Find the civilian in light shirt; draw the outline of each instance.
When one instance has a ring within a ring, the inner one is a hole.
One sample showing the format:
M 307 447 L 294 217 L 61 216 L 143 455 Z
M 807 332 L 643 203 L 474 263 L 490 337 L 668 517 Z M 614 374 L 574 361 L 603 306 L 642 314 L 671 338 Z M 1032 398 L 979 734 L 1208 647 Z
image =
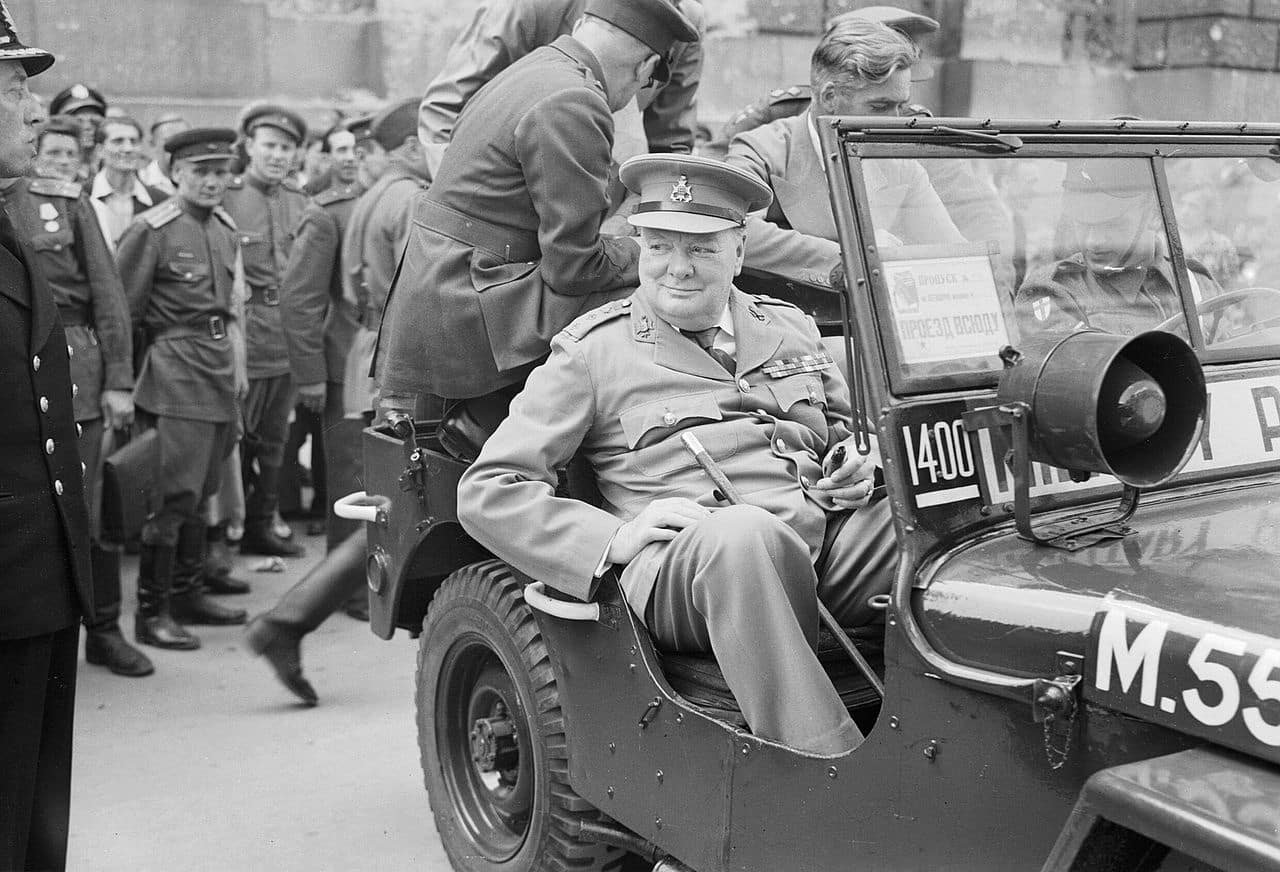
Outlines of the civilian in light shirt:
M 90 196 L 105 239 L 114 251 L 117 242 L 132 222 L 135 215 L 152 207 L 165 199 L 165 193 L 144 183 L 138 174 L 144 154 L 141 147 L 143 132 L 140 124 L 132 118 L 122 116 L 105 119 L 98 129 L 96 139 L 102 162 L 102 168 L 93 179 Z

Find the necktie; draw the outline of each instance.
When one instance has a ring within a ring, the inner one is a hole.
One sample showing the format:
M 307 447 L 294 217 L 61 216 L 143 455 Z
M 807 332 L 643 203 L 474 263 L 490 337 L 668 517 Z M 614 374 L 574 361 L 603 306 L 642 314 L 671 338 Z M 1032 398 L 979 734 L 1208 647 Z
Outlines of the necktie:
M 714 347 L 714 341 L 721 329 L 717 326 L 698 331 L 680 331 L 685 335 L 694 340 L 731 375 L 736 372 L 736 362 L 733 357 L 724 350 Z

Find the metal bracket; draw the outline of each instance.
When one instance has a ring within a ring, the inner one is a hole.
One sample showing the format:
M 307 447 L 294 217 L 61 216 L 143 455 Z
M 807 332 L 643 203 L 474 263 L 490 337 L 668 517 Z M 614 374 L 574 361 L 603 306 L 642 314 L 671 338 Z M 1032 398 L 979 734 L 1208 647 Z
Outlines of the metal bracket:
M 1140 491 L 1135 487 L 1126 484 L 1118 506 L 1112 513 L 1101 517 L 1090 515 L 1078 515 L 1037 528 L 1033 527 L 1030 491 L 1031 464 L 1030 447 L 1030 407 L 1021 401 L 1009 404 L 984 407 L 965 413 L 963 419 L 966 430 L 971 432 L 982 429 L 1005 429 L 1009 431 L 1012 445 L 1010 465 L 1013 477 L 1015 521 L 1020 537 L 1039 545 L 1074 551 L 1106 541 L 1122 538 L 1134 532 L 1125 522 L 1133 515 L 1138 506 Z
M 1073 653 L 1060 651 L 1057 655 L 1058 675 L 1051 679 L 1036 679 L 1033 686 L 1032 701 L 1032 714 L 1035 722 L 1043 724 L 1044 740 L 1044 749 L 1047 761 L 1053 770 L 1060 769 L 1068 760 L 1075 731 L 1075 719 L 1079 709 L 1078 693 L 1082 679 L 1082 657 Z

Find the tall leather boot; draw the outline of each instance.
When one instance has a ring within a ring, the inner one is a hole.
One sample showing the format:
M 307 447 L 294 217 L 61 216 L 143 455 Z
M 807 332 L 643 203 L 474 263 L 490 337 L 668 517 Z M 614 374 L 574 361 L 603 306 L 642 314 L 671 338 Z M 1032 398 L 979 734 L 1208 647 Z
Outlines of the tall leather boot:
M 241 544 L 241 554 L 256 554 L 268 556 L 299 557 L 305 555 L 305 548 L 278 535 L 273 524 L 275 512 L 278 505 L 279 468 L 265 465 L 260 462 L 256 483 L 247 508 L 246 528 Z
M 135 638 L 138 643 L 173 650 L 193 650 L 200 647 L 200 640 L 175 621 L 170 611 L 175 549 L 171 546 L 142 544 L 140 551 L 140 567 L 138 585 L 138 608 L 135 619 Z
M 199 522 L 183 523 L 180 530 L 173 575 L 171 610 L 175 619 L 185 624 L 202 625 L 232 625 L 243 624 L 247 618 L 247 612 L 242 609 L 228 609 L 208 598 L 204 589 L 205 526 Z
M 281 682 L 305 704 L 315 706 L 319 697 L 303 675 L 300 650 L 301 639 L 313 630 L 355 593 L 365 589 L 365 530 L 359 530 L 335 548 L 300 581 L 288 591 L 272 609 L 255 617 L 246 628 L 247 643 L 254 652 L 266 658 Z
M 250 583 L 231 575 L 234 562 L 230 547 L 226 540 L 226 522 L 206 527 L 206 554 L 204 562 L 205 591 L 214 595 L 229 595 L 248 594 L 251 589 Z
M 86 618 L 86 661 L 91 664 L 107 666 L 112 673 L 129 677 L 141 677 L 154 673 L 154 666 L 148 658 L 125 640 L 118 625 L 121 595 L 119 552 L 102 548 L 96 541 L 90 547 L 90 562 L 95 594 L 94 614 Z

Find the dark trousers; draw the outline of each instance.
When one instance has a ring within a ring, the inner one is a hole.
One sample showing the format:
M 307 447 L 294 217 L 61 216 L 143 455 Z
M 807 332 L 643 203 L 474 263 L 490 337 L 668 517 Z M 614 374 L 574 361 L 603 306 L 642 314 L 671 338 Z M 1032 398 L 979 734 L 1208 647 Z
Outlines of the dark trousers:
M 94 614 L 84 616 L 83 622 L 86 629 L 108 629 L 115 626 L 120 613 L 121 597 L 120 556 L 118 550 L 103 546 L 98 537 L 100 512 L 98 504 L 101 479 L 102 442 L 105 425 L 103 418 L 79 422 L 82 430 L 78 445 L 82 461 L 85 465 L 84 489 L 93 535 L 90 553 L 94 587 Z
M 176 547 L 180 529 L 185 524 L 205 525 L 200 514 L 201 505 L 219 489 L 223 462 L 234 447 L 234 429 L 232 423 L 217 423 L 178 418 L 145 416 L 154 422 L 158 435 L 159 471 L 156 487 L 151 496 L 151 512 L 142 530 L 143 544 Z
M 359 418 L 345 418 L 341 384 L 330 382 L 327 386 L 327 398 L 324 416 L 325 435 L 323 441 L 325 456 L 326 485 L 328 500 L 326 508 L 326 549 L 331 551 L 357 531 L 363 529 L 363 522 L 338 518 L 333 512 L 332 503 L 354 491 L 363 490 L 363 430 L 373 418 L 370 412 Z
M 326 511 L 325 507 L 329 500 L 327 492 L 326 450 L 324 445 L 326 421 L 324 414 L 318 414 L 299 404 L 294 407 L 294 420 L 290 426 L 283 456 L 280 480 L 280 512 L 286 517 L 293 515 L 315 517 L 322 517 Z M 313 496 L 310 506 L 305 508 L 302 504 L 302 468 L 298 454 L 309 438 L 311 443 L 310 467 Z
M 291 375 L 286 375 L 250 379 L 247 395 L 243 403 L 244 433 L 242 444 L 242 465 L 246 494 L 246 524 L 268 522 L 277 507 L 279 478 L 288 432 L 288 417 L 296 399 Z
M 0 870 L 61 870 L 65 868 L 70 798 L 73 721 L 79 626 L 72 626 L 54 633 L 19 640 L 0 640 Z

